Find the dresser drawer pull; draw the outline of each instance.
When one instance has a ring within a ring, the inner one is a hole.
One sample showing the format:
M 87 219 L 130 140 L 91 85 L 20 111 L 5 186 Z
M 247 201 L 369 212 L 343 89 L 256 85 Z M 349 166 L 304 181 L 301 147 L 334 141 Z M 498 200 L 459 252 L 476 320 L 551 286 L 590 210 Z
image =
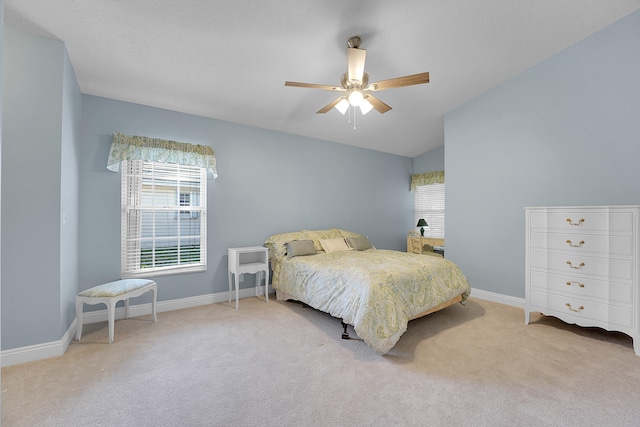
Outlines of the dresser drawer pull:
M 584 284 L 576 281 L 567 281 L 566 284 L 567 286 L 571 286 L 573 284 L 577 284 L 580 288 L 584 288 L 585 286 Z
M 571 261 L 567 261 L 566 264 L 569 265 L 570 268 L 577 269 L 583 269 L 581 268 L 585 266 L 585 264 L 584 262 L 581 262 L 578 266 L 574 266 Z
M 585 244 L 584 240 L 581 240 L 579 243 L 575 244 L 570 240 L 566 240 L 566 243 L 570 246 L 575 248 L 580 247 Z
M 575 226 L 579 226 L 586 221 L 582 218 L 577 222 L 573 222 L 571 218 L 567 218 L 566 221 L 568 223 L 571 225 Z
M 575 312 L 582 312 L 580 311 L 584 310 L 584 306 L 581 305 L 578 309 L 573 309 L 570 303 L 566 303 L 566 305 L 570 311 Z

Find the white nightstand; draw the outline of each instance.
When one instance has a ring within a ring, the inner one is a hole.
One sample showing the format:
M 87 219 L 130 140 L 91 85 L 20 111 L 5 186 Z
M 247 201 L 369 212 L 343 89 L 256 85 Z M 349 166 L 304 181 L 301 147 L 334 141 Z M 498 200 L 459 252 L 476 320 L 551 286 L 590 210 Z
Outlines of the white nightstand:
M 259 287 L 261 280 L 261 276 L 264 275 L 265 291 L 265 299 L 268 303 L 269 272 L 268 259 L 268 248 L 260 246 L 254 246 L 250 247 L 228 248 L 228 255 L 229 293 L 229 303 L 231 302 L 232 282 L 232 274 L 234 277 L 233 283 L 235 287 L 236 309 L 238 309 L 239 289 L 239 276 L 247 273 L 252 274 L 256 274 L 256 296 L 259 295 Z

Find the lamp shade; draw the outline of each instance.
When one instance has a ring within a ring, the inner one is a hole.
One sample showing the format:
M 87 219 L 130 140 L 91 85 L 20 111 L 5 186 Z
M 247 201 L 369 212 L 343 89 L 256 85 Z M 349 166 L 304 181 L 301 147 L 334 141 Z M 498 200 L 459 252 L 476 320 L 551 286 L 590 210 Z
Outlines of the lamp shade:
M 372 108 L 373 110 L 373 106 L 366 98 L 362 100 L 359 106 L 363 115 L 367 114 Z
M 340 113 L 344 115 L 349 107 L 350 104 L 349 103 L 346 98 L 342 98 L 335 107 Z

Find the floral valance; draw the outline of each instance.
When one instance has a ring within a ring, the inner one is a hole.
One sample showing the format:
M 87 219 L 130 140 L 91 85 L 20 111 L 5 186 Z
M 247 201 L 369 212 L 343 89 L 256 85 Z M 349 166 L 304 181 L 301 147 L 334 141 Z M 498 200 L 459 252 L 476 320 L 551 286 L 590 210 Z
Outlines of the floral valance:
M 416 174 L 412 175 L 411 180 L 411 192 L 414 192 L 418 186 L 430 185 L 431 184 L 441 184 L 445 182 L 445 175 L 444 171 L 436 171 L 434 172 L 429 172 L 420 174 Z
M 106 168 L 117 173 L 120 169 L 120 163 L 124 160 L 139 160 L 195 166 L 207 169 L 208 175 L 214 179 L 218 176 L 216 169 L 216 160 L 213 149 L 208 146 L 185 143 L 139 136 L 129 136 L 114 132 Z

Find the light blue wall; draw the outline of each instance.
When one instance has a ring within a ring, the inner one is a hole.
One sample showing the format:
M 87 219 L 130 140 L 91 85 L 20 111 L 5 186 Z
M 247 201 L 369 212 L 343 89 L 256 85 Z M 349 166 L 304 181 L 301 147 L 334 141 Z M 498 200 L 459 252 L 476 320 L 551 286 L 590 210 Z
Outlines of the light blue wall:
M 159 300 L 170 300 L 227 291 L 227 247 L 261 245 L 270 234 L 305 229 L 344 228 L 368 235 L 375 247 L 404 250 L 406 231 L 412 223 L 412 198 L 407 185 L 413 168 L 412 159 L 349 146 L 240 125 L 222 121 L 92 96 L 84 95 L 82 102 L 82 146 L 80 152 L 80 285 L 85 288 L 119 278 L 120 270 L 120 175 L 109 171 L 105 167 L 113 132 L 153 137 L 213 146 L 218 162 L 219 179 L 209 181 L 208 196 L 208 272 L 157 277 Z M 243 287 L 251 285 L 253 278 L 249 275 Z
M 640 204 L 640 12 L 636 12 L 619 21 L 445 115 L 446 224 L 447 257 L 459 264 L 473 287 L 516 297 L 524 297 L 524 206 L 626 204 Z
M 444 155 L 445 152 L 444 145 L 415 158 L 414 159 L 414 174 L 418 174 L 422 173 L 440 171 L 444 170 L 445 166 Z
M 69 117 L 73 109 L 63 112 L 65 53 L 63 43 L 5 27 L 4 49 L 2 179 L 2 226 L 1 233 L 2 255 L 2 350 L 6 349 L 59 340 L 62 329 L 66 329 L 61 314 L 61 238 L 60 233 L 62 149 L 63 116 L 65 123 L 73 122 Z M 65 248 L 74 247 L 73 241 L 64 244 Z M 72 137 L 65 130 L 65 140 Z M 69 285 L 64 283 L 65 295 Z

